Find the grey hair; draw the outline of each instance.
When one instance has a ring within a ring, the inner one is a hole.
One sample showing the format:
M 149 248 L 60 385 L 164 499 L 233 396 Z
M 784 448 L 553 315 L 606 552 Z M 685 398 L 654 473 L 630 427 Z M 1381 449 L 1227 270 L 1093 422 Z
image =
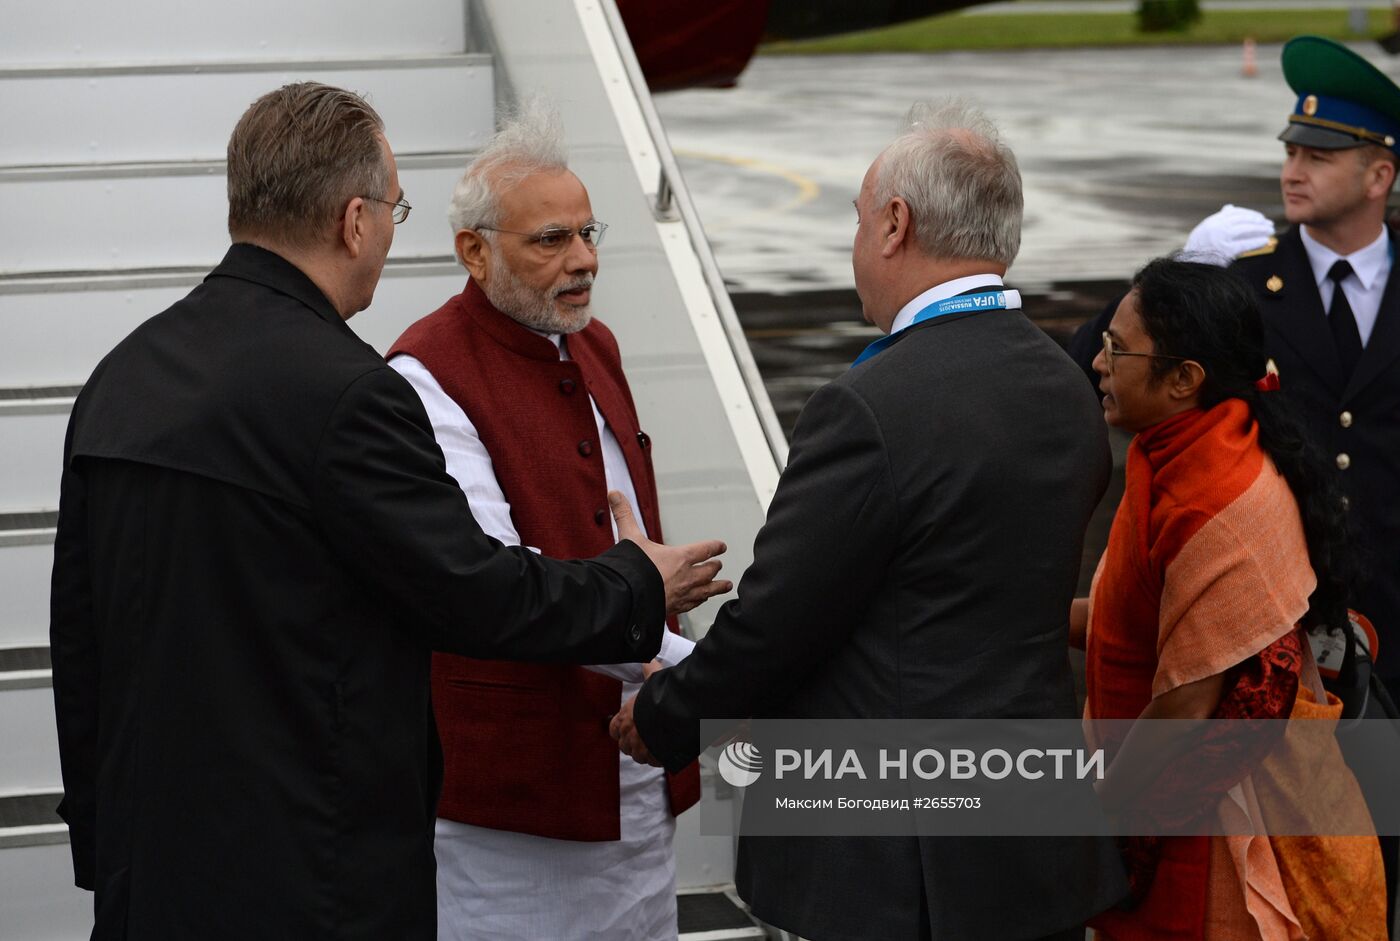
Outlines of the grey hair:
M 991 120 L 976 108 L 958 99 L 915 104 L 908 113 L 900 135 L 884 150 L 873 189 L 875 206 L 885 206 L 897 195 L 910 207 L 916 243 L 928 257 L 987 260 L 1009 266 L 1019 251 L 1023 204 L 1022 184 L 1016 159 Z
M 342 89 L 313 82 L 288 84 L 257 99 L 242 116 L 229 139 L 227 154 L 228 229 L 235 240 L 259 236 L 297 247 L 310 247 L 320 242 L 354 196 L 397 200 L 399 194 L 387 192 L 390 177 L 381 142 L 384 122 L 362 97 Z
M 525 100 L 505 122 L 468 167 L 454 189 L 448 208 L 448 218 L 453 231 L 498 225 L 499 221 L 499 194 L 534 173 L 568 170 L 567 158 L 561 117 L 556 108 L 542 97 L 533 97 Z

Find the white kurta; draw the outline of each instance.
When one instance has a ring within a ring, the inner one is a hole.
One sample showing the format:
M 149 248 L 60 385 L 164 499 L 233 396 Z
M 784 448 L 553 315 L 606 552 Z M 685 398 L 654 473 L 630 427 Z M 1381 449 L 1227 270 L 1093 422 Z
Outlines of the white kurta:
M 647 941 L 676 938 L 675 866 L 672 845 L 674 830 L 662 770 L 638 764 L 619 753 L 621 840 L 614 842 L 576 842 L 479 827 L 439 818 L 436 825 L 439 937 L 448 941 L 515 941 L 585 939 Z M 416 358 L 399 354 L 390 363 L 411 383 L 421 398 L 450 473 L 461 486 L 483 531 L 507 545 L 520 545 L 506 499 L 497 480 L 491 458 L 471 421 Z M 624 492 L 635 509 L 639 502 L 620 445 L 590 397 L 601 444 L 607 487 Z M 638 691 L 642 677 L 640 664 L 589 666 L 624 682 L 620 704 Z M 659 659 L 669 666 L 684 658 L 694 644 L 666 631 Z M 556 335 L 549 337 L 568 360 L 567 345 Z

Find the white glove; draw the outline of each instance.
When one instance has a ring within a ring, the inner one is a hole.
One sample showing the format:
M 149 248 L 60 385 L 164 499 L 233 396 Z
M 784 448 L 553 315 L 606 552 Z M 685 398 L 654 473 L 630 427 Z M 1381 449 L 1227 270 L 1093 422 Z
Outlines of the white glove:
M 1220 210 L 1198 223 L 1188 237 L 1183 253 L 1195 261 L 1222 266 L 1227 266 L 1241 254 L 1263 247 L 1274 234 L 1274 225 L 1266 216 L 1254 210 L 1226 204 Z

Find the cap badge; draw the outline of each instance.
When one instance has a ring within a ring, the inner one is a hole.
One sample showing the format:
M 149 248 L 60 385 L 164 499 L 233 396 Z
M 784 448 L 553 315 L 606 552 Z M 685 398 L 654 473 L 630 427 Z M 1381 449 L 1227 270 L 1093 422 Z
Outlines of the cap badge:
M 1276 293 L 1282 290 L 1283 286 L 1283 281 L 1278 275 L 1272 275 L 1266 282 L 1266 287 L 1271 293 Z
M 1310 117 L 1315 115 L 1318 109 L 1318 99 L 1316 95 L 1307 95 L 1303 101 L 1302 108 L 1304 114 Z

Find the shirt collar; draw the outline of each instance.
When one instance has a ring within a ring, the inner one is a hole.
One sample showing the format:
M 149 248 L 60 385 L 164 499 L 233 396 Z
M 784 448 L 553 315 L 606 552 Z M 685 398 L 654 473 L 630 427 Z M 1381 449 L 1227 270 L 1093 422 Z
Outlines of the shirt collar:
M 889 333 L 892 335 L 909 326 L 917 314 L 926 307 L 936 302 L 977 288 L 990 287 L 1004 287 L 1003 279 L 997 275 L 988 273 L 964 277 L 945 282 L 928 289 L 911 300 L 901 309 L 892 323 Z
M 1347 256 L 1340 255 L 1312 237 L 1304 225 L 1299 232 L 1319 287 L 1327 280 L 1334 262 L 1344 258 L 1351 264 L 1353 271 L 1364 289 L 1369 291 L 1382 275 L 1389 264 L 1389 251 L 1388 230 L 1383 226 L 1379 235 L 1372 243 Z
M 534 331 L 548 340 L 554 345 L 559 352 L 560 361 L 571 361 L 572 358 L 568 349 L 567 336 L 559 333 L 546 333 L 539 331 Z
M 521 323 L 521 326 L 540 337 L 549 341 L 559 352 L 561 360 L 569 360 L 565 338 L 563 334 L 544 331 Z

